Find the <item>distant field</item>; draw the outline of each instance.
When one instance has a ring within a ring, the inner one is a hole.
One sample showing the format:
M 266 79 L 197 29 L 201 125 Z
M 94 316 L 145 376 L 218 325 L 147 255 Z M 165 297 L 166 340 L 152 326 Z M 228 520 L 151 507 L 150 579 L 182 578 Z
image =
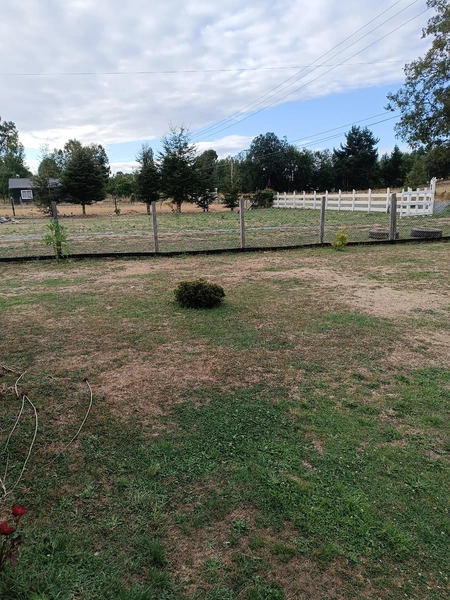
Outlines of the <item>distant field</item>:
M 1 337 L 0 477 L 6 466 L 5 443 L 22 405 L 13 392 L 16 379 L 25 372 L 17 387 L 35 404 L 39 421 L 38 434 L 23 479 L 6 502 L 0 500 L 0 521 L 7 520 L 10 504 L 21 503 L 29 510 L 22 522 L 28 534 L 16 568 L 8 568 L 0 579 L 1 600 L 295 600 L 348 600 L 449 599 L 450 479 L 450 266 L 447 242 L 425 245 L 353 247 L 339 253 L 329 248 L 254 254 L 118 260 L 0 264 Z M 177 282 L 199 277 L 222 284 L 226 293 L 224 306 L 210 311 L 181 310 L 172 299 Z M 28 403 L 9 445 L 7 489 L 19 475 L 34 433 L 34 414 Z M 93 406 L 78 436 L 70 444 L 90 406 L 87 379 L 93 390 Z

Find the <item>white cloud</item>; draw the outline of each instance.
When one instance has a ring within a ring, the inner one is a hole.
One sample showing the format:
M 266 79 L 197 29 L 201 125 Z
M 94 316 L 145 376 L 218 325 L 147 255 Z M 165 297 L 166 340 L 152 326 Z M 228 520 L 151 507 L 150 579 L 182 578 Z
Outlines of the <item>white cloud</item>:
M 214 149 L 218 155 L 219 159 L 235 155 L 241 151 L 247 149 L 253 140 L 253 136 L 230 135 L 210 142 L 199 142 L 195 144 L 199 153 L 209 149 Z
M 257 109 L 268 103 L 309 99 L 343 91 L 403 81 L 402 62 L 422 55 L 428 44 L 420 39 L 421 28 L 430 14 L 422 16 L 350 60 L 351 66 L 339 67 L 326 74 L 330 67 L 317 68 L 283 91 L 283 82 L 297 70 L 226 71 L 230 69 L 245 69 L 310 64 L 391 5 L 391 0 L 379 0 L 376 5 L 360 1 L 310 0 L 223 0 L 219 4 L 206 0 L 167 0 L 163 2 L 92 0 L 4 0 L 2 6 L 2 44 L 10 51 L 0 53 L 0 72 L 4 83 L 0 90 L 1 117 L 15 122 L 26 147 L 37 148 L 43 143 L 60 147 L 69 139 L 106 144 L 158 138 L 167 131 L 169 121 L 189 126 L 192 131 L 217 122 L 248 105 L 280 84 L 279 94 L 267 98 Z M 337 64 L 408 20 L 425 7 L 425 0 L 421 0 L 338 56 L 333 55 L 409 4 L 404 1 L 317 63 Z M 235 127 L 231 135 L 219 141 L 232 150 L 240 130 Z M 160 71 L 201 71 L 220 68 L 224 71 L 164 73 Z M 119 75 L 88 75 L 94 73 L 127 73 Z M 297 88 L 296 92 L 282 100 L 284 96 Z
M 111 172 L 114 174 L 120 171 L 124 173 L 131 173 L 137 169 L 140 165 L 135 161 L 115 161 L 110 163 Z

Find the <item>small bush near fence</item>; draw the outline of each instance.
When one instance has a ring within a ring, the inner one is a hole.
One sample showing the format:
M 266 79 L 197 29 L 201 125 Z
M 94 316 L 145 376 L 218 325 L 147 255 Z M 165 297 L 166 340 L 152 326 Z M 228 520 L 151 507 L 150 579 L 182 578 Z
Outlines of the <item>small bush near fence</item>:
M 212 308 L 220 305 L 225 295 L 223 288 L 217 284 L 210 283 L 203 279 L 199 279 L 192 281 L 184 281 L 180 282 L 174 292 L 176 300 L 182 307 L 198 309 Z
M 272 208 L 274 201 L 274 197 L 276 193 L 275 191 L 269 188 L 265 188 L 267 189 L 257 191 L 254 195 L 253 200 L 253 204 L 258 208 Z
M 343 230 L 335 234 L 335 238 L 334 242 L 331 243 L 332 247 L 336 250 L 342 250 L 348 243 L 348 236 L 345 229 L 343 229 Z

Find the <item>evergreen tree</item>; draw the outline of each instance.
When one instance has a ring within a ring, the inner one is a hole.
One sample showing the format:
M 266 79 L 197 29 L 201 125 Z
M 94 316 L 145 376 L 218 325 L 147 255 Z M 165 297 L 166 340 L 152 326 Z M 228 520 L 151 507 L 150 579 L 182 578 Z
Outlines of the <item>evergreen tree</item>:
M 215 190 L 217 186 L 217 176 L 216 172 L 218 155 L 214 150 L 210 149 L 205 151 L 196 158 L 195 163 L 195 167 L 197 172 L 198 182 L 198 194 L 195 200 L 196 205 L 205 212 L 209 212 L 209 206 L 213 203 L 216 198 Z
M 241 184 L 240 179 L 238 175 L 234 175 L 232 179 L 230 175 L 225 178 L 221 191 L 223 195 L 223 199 L 222 203 L 228 208 L 232 211 L 239 206 L 239 201 L 241 188 Z
M 340 149 L 333 149 L 333 161 L 338 183 L 341 189 L 347 190 L 352 189 L 366 189 L 377 183 L 378 176 L 377 171 L 377 160 L 378 158 L 376 145 L 379 141 L 367 127 L 361 128 L 354 125 L 346 135 L 346 143 L 341 145 Z
M 66 144 L 65 149 L 68 147 L 63 171 L 61 177 L 62 189 L 66 196 L 68 201 L 82 206 L 82 214 L 86 214 L 86 205 L 90 205 L 94 202 L 103 200 L 106 196 L 106 191 L 107 181 L 106 172 L 109 171 L 106 154 L 101 146 L 83 146 L 78 142 L 71 143 L 70 147 Z
M 393 150 L 390 155 L 386 153 L 380 159 L 379 164 L 380 180 L 384 187 L 400 187 L 404 185 L 406 176 L 406 172 L 404 167 L 403 154 L 397 145 L 395 145 Z
M 160 196 L 160 191 L 161 181 L 160 172 L 154 161 L 153 149 L 144 143 L 136 159 L 140 166 L 135 176 L 135 186 L 137 199 L 145 203 L 147 207 L 147 214 L 150 214 L 150 207 L 153 201 L 158 201 Z
M 177 212 L 181 212 L 181 206 L 183 202 L 193 202 L 196 198 L 198 194 L 198 175 L 195 167 L 196 153 L 196 149 L 194 145 L 190 143 L 189 131 L 183 126 L 179 127 L 170 126 L 170 133 L 162 138 L 162 143 L 163 149 L 159 156 L 161 168 L 161 191 L 164 198 L 171 199 L 175 204 L 177 208 Z

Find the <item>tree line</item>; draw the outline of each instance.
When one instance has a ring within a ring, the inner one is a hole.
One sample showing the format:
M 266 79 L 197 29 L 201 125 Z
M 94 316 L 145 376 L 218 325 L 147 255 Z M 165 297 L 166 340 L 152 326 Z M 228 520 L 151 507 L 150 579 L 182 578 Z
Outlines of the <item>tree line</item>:
M 147 204 L 148 210 L 153 200 L 166 199 L 173 201 L 174 210 L 180 211 L 183 202 L 194 202 L 205 211 L 214 200 L 217 189 L 226 205 L 233 210 L 242 194 L 250 195 L 256 204 L 266 205 L 269 195 L 264 190 L 284 191 L 343 190 L 408 186 L 414 188 L 425 185 L 433 177 L 450 178 L 450 29 L 450 6 L 447 0 L 428 0 L 426 4 L 436 12 L 423 31 L 423 37 L 432 36 L 432 43 L 426 55 L 405 66 L 405 84 L 398 92 L 388 94 L 388 110 L 401 112 L 395 133 L 412 148 L 409 152 L 402 152 L 397 144 L 391 152 L 378 156 L 377 145 L 379 141 L 367 127 L 354 126 L 347 132 L 344 143 L 332 150 L 313 150 L 298 148 L 270 132 L 255 137 L 248 150 L 221 160 L 212 148 L 200 154 L 190 140 L 189 131 L 184 127 L 173 127 L 161 140 L 162 150 L 155 156 L 149 145 L 143 145 L 136 159 L 139 166 L 134 173 L 117 173 L 111 176 L 108 158 L 102 145 L 84 145 L 76 140 L 69 140 L 62 150 L 44 151 L 37 175 L 33 176 L 36 202 L 46 210 L 53 199 L 81 203 L 84 213 L 86 204 L 103 199 L 108 193 L 117 197 L 127 196 Z M 8 178 L 31 176 L 25 164 L 25 153 L 14 122 L 0 122 L 0 194 L 6 197 L 8 193 Z
M 268 195 L 261 192 L 267 190 L 283 192 L 339 189 L 343 190 L 409 186 L 416 187 L 427 183 L 432 176 L 447 177 L 450 173 L 450 155 L 443 148 L 419 149 L 402 153 L 397 145 L 392 152 L 379 157 L 376 145 L 379 141 L 368 128 L 352 127 L 346 135 L 345 142 L 332 151 L 299 149 L 269 132 L 254 138 L 248 150 L 221 160 L 213 149 L 199 153 L 190 139 L 189 132 L 185 127 L 173 127 L 161 140 L 161 151 L 155 156 L 152 148 L 144 143 L 136 158 L 139 167 L 132 173 L 119 172 L 111 176 L 108 156 L 103 146 L 95 144 L 84 145 L 76 140 L 69 140 L 62 149 L 43 149 L 37 174 L 33 175 L 25 168 L 24 151 L 13 123 L 0 124 L 7 132 L 0 138 L 1 158 L 1 192 L 5 197 L 8 192 L 8 177 L 31 177 L 33 181 L 35 203 L 48 212 L 53 201 L 67 201 L 81 205 L 84 215 L 86 206 L 103 199 L 108 195 L 119 198 L 127 197 L 146 204 L 149 213 L 152 201 L 171 200 L 175 211 L 180 211 L 183 203 L 188 202 L 196 204 L 206 212 L 219 193 L 224 204 L 233 211 L 242 195 L 249 197 L 258 205 L 267 205 Z

